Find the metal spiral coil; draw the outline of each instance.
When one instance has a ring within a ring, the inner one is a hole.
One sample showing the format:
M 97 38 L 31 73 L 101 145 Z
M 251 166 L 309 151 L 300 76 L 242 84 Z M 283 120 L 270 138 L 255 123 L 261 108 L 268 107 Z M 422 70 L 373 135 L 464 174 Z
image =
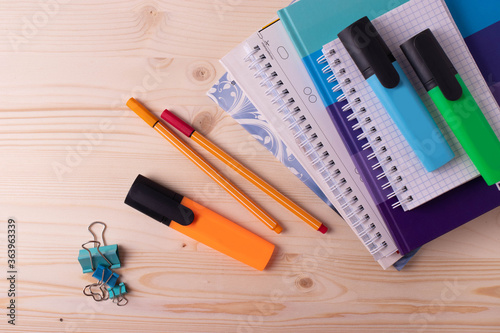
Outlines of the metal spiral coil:
M 286 88 L 287 87 L 286 78 L 282 77 L 266 56 L 262 48 L 258 46 L 249 49 L 247 56 L 244 57 L 244 61 L 249 63 L 249 69 L 253 71 L 254 77 L 260 79 L 259 85 L 265 89 L 264 94 L 269 97 L 272 104 L 277 106 L 276 112 L 282 114 L 281 118 L 287 125 L 288 130 L 293 131 L 293 137 L 297 142 L 298 146 L 309 159 L 311 163 L 324 180 L 332 192 L 341 202 L 340 204 L 346 212 L 347 217 L 352 220 L 352 223 L 365 222 L 365 215 L 357 217 L 358 213 L 362 211 L 361 206 L 354 206 L 359 199 L 352 194 L 352 189 L 346 186 L 346 179 L 342 177 L 339 169 L 334 168 L 335 162 L 329 158 L 330 154 L 325 148 L 322 142 L 314 142 L 319 139 L 316 132 L 309 133 L 313 129 L 306 116 L 302 114 L 299 106 L 295 106 L 295 99 Z M 328 60 L 324 55 L 317 59 L 318 63 L 327 65 L 322 67 L 322 71 L 326 74 L 334 72 L 328 64 Z M 333 75 L 328 79 L 333 82 L 338 78 Z M 346 85 L 350 82 L 346 80 Z
M 254 46 L 244 58 L 244 62 L 249 62 L 249 67 L 253 72 L 254 77 L 260 79 L 259 85 L 265 88 L 264 94 L 269 97 L 272 104 L 277 106 L 276 112 L 284 114 L 280 117 L 287 125 L 298 145 L 318 173 L 322 176 L 333 196 L 337 199 L 352 227 L 360 233 L 365 232 L 359 236 L 363 242 L 369 242 L 376 232 L 375 224 L 369 224 L 370 216 L 364 212 L 364 207 L 358 204 L 359 200 L 339 169 L 334 167 L 336 163 L 330 157 L 322 142 L 314 142 L 319 139 L 316 132 L 309 133 L 314 129 L 301 112 L 301 108 L 295 105 L 295 99 L 286 88 L 287 86 L 285 78 L 280 76 L 259 46 Z M 345 74 L 345 70 L 340 70 L 334 73 L 327 57 L 335 56 L 335 51 L 333 50 L 317 59 L 318 64 L 327 64 L 320 69 L 325 75 L 330 74 L 328 81 L 332 83 Z M 373 255 L 384 248 L 380 245 L 372 244 L 368 248 Z M 338 99 L 343 100 L 357 92 L 354 88 L 349 90 Z M 346 85 L 350 84 L 350 78 L 343 78 L 338 89 L 340 90 Z
M 401 177 L 392 171 L 394 166 L 389 166 L 392 161 L 392 156 L 384 156 L 387 152 L 385 145 L 382 150 L 376 147 L 377 143 L 381 142 L 380 135 L 372 139 L 376 132 L 376 128 L 372 127 L 366 130 L 366 127 L 371 121 L 369 113 L 363 105 L 359 109 L 355 110 L 356 106 L 363 103 L 361 98 L 354 96 L 356 92 L 355 87 L 346 88 L 351 82 L 350 77 L 340 80 L 338 79 L 347 73 L 345 67 L 335 69 L 342 64 L 342 60 L 338 57 L 334 48 L 332 48 L 324 51 L 324 59 L 329 60 L 329 65 L 333 72 L 327 79 L 328 83 L 338 82 L 332 89 L 333 92 L 344 91 L 337 99 L 338 103 L 347 99 L 351 100 L 342 107 L 342 111 L 347 111 L 351 110 L 354 111 L 347 116 L 348 121 L 358 120 L 358 123 L 352 126 L 352 130 L 363 130 L 362 134 L 358 135 L 357 139 L 360 141 L 365 139 L 369 141 L 363 145 L 363 150 L 371 148 L 374 152 L 369 155 L 369 159 L 377 158 L 378 162 L 372 166 L 373 170 L 389 165 L 387 171 L 380 174 L 376 179 L 388 178 L 388 183 L 381 187 L 385 190 L 396 185 Z M 393 209 L 413 200 L 410 195 L 394 204 Z M 387 198 L 390 199 L 406 192 L 395 191 L 387 195 Z M 334 60 L 328 59 L 335 56 Z M 390 186 L 385 185 L 390 184 Z

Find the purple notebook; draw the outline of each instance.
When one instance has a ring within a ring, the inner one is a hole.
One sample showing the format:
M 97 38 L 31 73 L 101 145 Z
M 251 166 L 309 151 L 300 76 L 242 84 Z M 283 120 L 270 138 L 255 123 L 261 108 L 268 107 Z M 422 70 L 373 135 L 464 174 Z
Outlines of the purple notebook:
M 358 141 L 356 137 L 363 132 L 353 132 L 351 123 L 346 120 L 345 113 L 341 111 L 346 102 L 329 105 L 328 110 L 340 130 L 359 169 L 373 196 L 383 216 L 400 251 L 405 254 L 473 219 L 495 208 L 500 206 L 500 188 L 496 186 L 487 186 L 484 180 L 479 177 L 448 192 L 412 210 L 406 212 L 401 209 L 393 209 L 392 205 L 397 202 L 396 198 L 387 201 L 386 197 L 393 189 L 380 189 L 387 179 L 377 180 L 376 176 L 381 172 L 373 172 L 367 157 L 371 152 L 370 150 L 363 151 L 362 145 L 367 142 Z M 500 67 L 499 63 L 500 55 L 500 8 L 488 12 L 496 14 L 496 22 L 470 35 L 464 35 L 467 44 L 496 100 L 500 104 Z M 463 24 L 469 24 L 473 21 L 479 22 L 479 16 L 475 16 L 470 7 L 473 3 L 457 1 L 451 8 L 453 14 L 464 18 L 456 22 L 460 29 Z M 491 2 L 491 6 L 500 7 L 500 2 Z
M 345 112 L 341 111 L 345 103 L 334 103 L 328 107 L 330 114 L 336 123 L 348 145 L 353 158 L 370 190 L 379 209 L 384 218 L 399 249 L 404 254 L 493 209 L 500 205 L 500 192 L 497 186 L 487 186 L 483 179 L 479 177 L 452 190 L 412 210 L 406 212 L 401 209 L 393 209 L 393 205 L 397 202 L 397 198 L 387 199 L 392 189 L 383 190 L 382 186 L 388 180 L 376 178 L 380 171 L 373 171 L 367 157 L 372 151 L 362 149 L 363 142 L 358 141 L 357 137 L 362 131 L 353 132 L 351 123 L 346 119 Z M 467 44 L 489 86 L 498 102 L 500 98 L 497 81 L 500 68 L 497 63 L 500 52 L 500 26 L 497 18 L 495 23 L 474 32 L 465 38 Z M 462 28 L 462 32 L 471 30 L 471 22 L 476 22 L 472 26 L 476 27 L 478 22 L 484 22 L 484 15 L 474 15 L 470 2 L 459 2 L 454 2 L 452 9 L 455 15 L 459 16 L 463 13 L 463 19 L 457 21 L 459 25 L 467 24 L 467 28 Z M 491 9 L 490 13 L 500 16 L 500 11 Z M 498 3 L 492 2 L 492 6 L 498 7 Z
M 353 131 L 351 122 L 346 119 L 346 112 L 341 110 L 347 102 L 328 102 L 336 99 L 341 93 L 330 94 L 323 99 L 332 118 L 359 171 L 386 223 L 395 241 L 398 248 L 403 255 L 495 208 L 500 206 L 500 189 L 495 186 L 488 187 L 482 178 L 477 178 L 451 190 L 440 196 L 418 207 L 406 212 L 402 209 L 393 209 L 392 205 L 398 202 L 398 198 L 386 199 L 393 190 L 389 187 L 383 191 L 382 187 L 388 179 L 377 179 L 380 170 L 373 171 L 371 167 L 373 163 L 368 160 L 368 155 L 373 152 L 369 149 L 364 151 L 362 147 L 367 141 L 359 141 L 357 137 L 362 134 L 361 130 Z M 500 88 L 498 83 L 500 68 L 497 64 L 500 52 L 500 10 L 490 11 L 499 17 L 493 23 L 470 35 L 466 35 L 462 29 L 463 24 L 483 20 L 483 15 L 476 15 L 467 8 L 473 2 L 457 0 L 451 8 L 453 15 L 463 15 L 464 19 L 457 23 L 468 45 L 496 99 L 500 101 Z M 325 88 L 323 87 L 332 73 L 323 73 L 320 78 L 316 78 L 315 83 L 323 88 L 322 91 L 327 91 L 334 87 L 335 83 Z M 340 32 L 332 28 L 332 40 Z M 321 73 L 324 65 L 317 65 L 316 73 Z M 498 6 L 493 1 L 490 6 Z M 331 41 L 325 39 L 324 44 Z M 293 17 L 287 18 L 293 21 Z

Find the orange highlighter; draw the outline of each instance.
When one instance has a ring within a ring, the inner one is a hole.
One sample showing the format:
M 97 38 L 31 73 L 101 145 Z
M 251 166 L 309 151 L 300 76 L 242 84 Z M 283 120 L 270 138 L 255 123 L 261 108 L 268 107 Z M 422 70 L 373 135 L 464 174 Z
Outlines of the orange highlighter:
M 180 195 L 139 174 L 131 188 L 125 200 L 126 204 L 189 237 L 239 261 L 261 271 L 266 267 L 273 253 L 275 246 L 267 241 L 231 221 L 187 198 Z

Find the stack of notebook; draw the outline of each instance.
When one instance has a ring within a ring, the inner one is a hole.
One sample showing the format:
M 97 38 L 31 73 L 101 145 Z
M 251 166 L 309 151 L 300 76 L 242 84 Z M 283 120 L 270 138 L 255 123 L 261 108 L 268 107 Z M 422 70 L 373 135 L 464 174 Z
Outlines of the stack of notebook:
M 491 90 L 500 90 L 495 59 L 500 52 L 498 32 L 500 13 L 497 3 L 485 1 L 488 15 L 484 20 L 480 9 L 474 8 L 466 1 L 452 1 L 451 13 L 443 0 L 414 0 L 394 2 L 379 0 L 355 0 L 340 2 L 325 0 L 302 0 L 279 11 L 280 18 L 251 36 L 221 60 L 228 72 L 209 92 L 209 96 L 236 119 L 326 202 L 335 207 L 373 257 L 385 269 L 428 242 L 500 205 L 500 192 L 498 186 L 487 186 L 467 155 L 420 86 L 416 76 L 399 48 L 400 44 L 427 28 L 432 30 L 462 77 L 496 134 L 500 136 L 500 109 Z M 368 16 L 402 67 L 436 121 L 456 156 L 451 162 L 433 172 L 426 171 L 372 91 L 337 37 L 339 32 L 363 16 Z M 451 14 L 457 17 L 458 29 Z M 498 42 L 490 42 L 493 35 Z M 377 146 L 382 141 L 384 150 Z

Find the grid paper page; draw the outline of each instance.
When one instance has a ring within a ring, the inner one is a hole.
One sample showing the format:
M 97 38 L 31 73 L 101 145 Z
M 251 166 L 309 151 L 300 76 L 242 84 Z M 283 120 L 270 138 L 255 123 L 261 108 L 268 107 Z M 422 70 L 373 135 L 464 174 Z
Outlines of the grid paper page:
M 352 103 L 359 96 L 361 103 L 354 105 L 353 112 L 359 111 L 363 106 L 368 111 L 357 119 L 364 120 L 367 116 L 371 119 L 370 123 L 362 127 L 365 132 L 374 126 L 377 130 L 373 137 L 380 136 L 387 151 L 379 156 L 380 162 L 390 155 L 393 161 L 382 166 L 396 191 L 406 185 L 408 190 L 397 197 L 402 203 L 411 195 L 412 201 L 402 204 L 403 210 L 410 210 L 478 176 L 477 170 L 445 122 L 403 54 L 399 46 L 404 42 L 425 29 L 430 28 L 453 63 L 498 136 L 500 132 L 500 109 L 485 82 L 467 47 L 450 16 L 442 0 L 413 0 L 372 21 L 373 24 L 383 38 L 422 99 L 456 155 L 451 162 L 433 172 L 427 172 L 390 117 L 383 107 L 338 38 L 325 46 L 324 50 L 334 49 L 337 53 L 328 59 L 345 93 L 355 86 L 357 92 L 347 97 L 348 101 Z M 398 171 L 391 173 L 390 170 L 394 165 Z M 333 61 L 338 58 L 342 64 L 334 64 Z M 398 176 L 402 177 L 403 181 L 395 182 Z M 344 67 L 345 74 L 338 73 Z M 346 77 L 350 78 L 350 83 L 345 82 Z

